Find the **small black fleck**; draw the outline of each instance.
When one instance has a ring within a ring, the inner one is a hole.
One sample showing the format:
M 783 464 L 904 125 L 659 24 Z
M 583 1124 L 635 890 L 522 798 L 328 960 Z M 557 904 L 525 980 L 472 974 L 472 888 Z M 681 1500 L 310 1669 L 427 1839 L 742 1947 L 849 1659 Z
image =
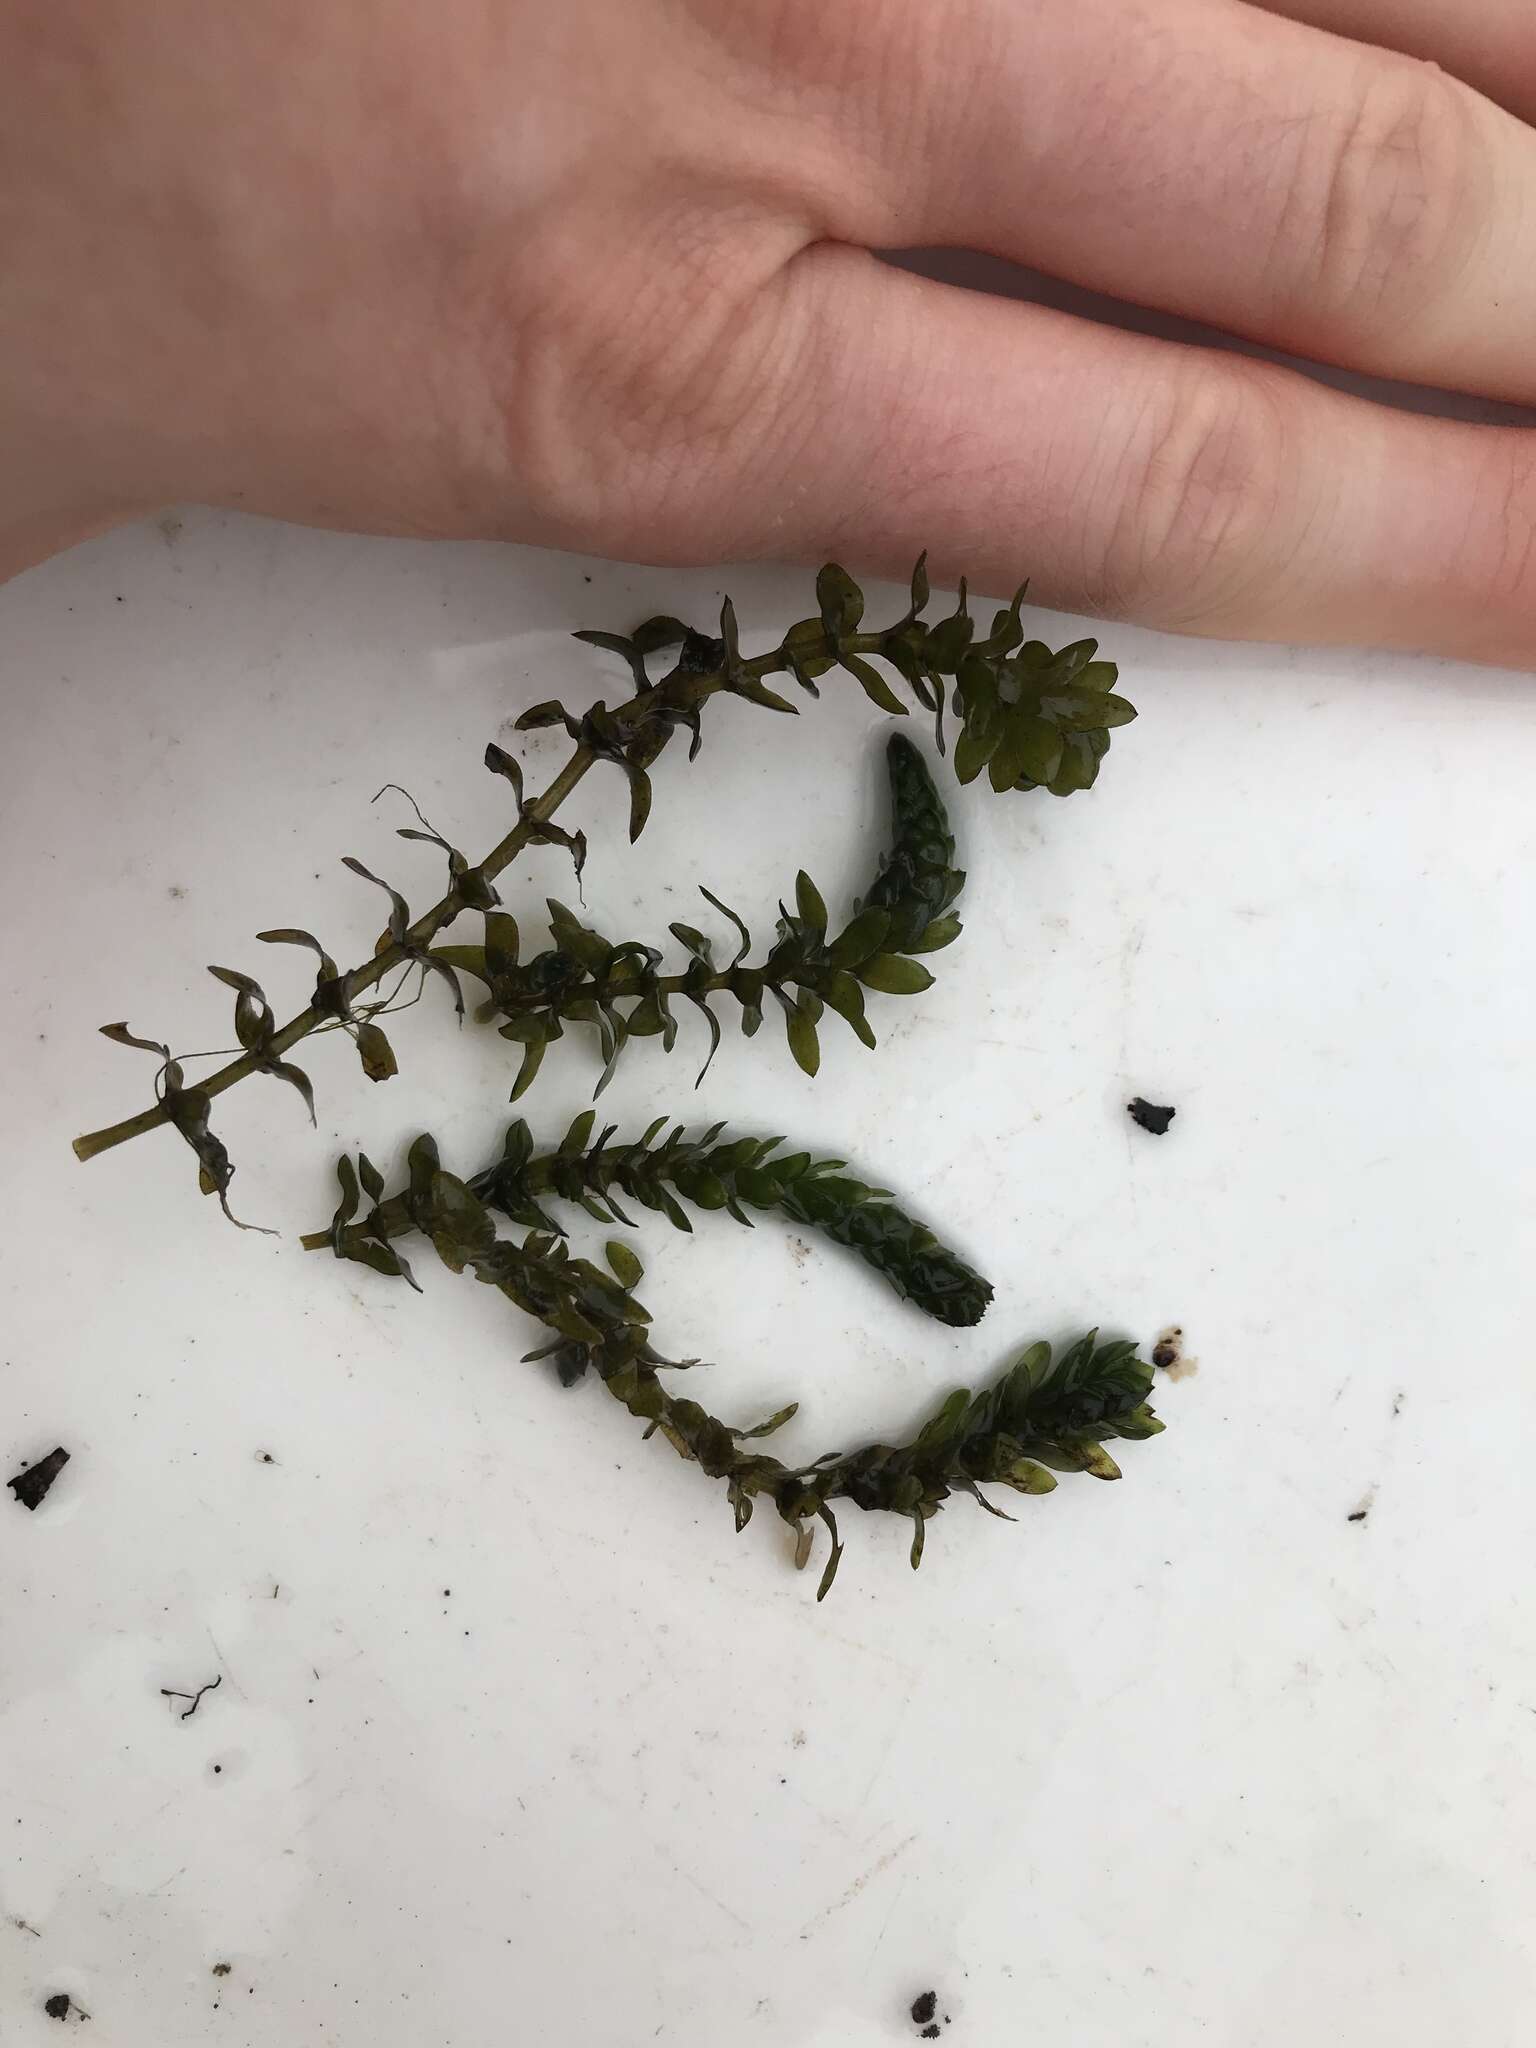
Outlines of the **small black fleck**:
M 935 2040 L 941 2037 L 941 2029 L 937 2023 L 932 2023 L 921 2030 L 920 2038 L 928 2040 Z
M 214 1774 L 222 1774 L 222 1765 L 216 1763 L 213 1767 Z
M 33 1511 L 41 1504 L 70 1457 L 70 1453 L 62 1447 L 56 1447 L 51 1453 L 7 1482 L 18 1503 Z
M 72 2008 L 72 2002 L 67 1994 L 59 1993 L 51 1996 L 44 2002 L 44 2011 L 51 2018 L 62 2021 L 67 2019 Z
M 1150 1134 L 1160 1136 L 1166 1134 L 1177 1112 L 1172 1106 L 1157 1106 L 1138 1096 L 1127 1105 L 1128 1112 L 1135 1123 Z
M 212 1968 L 212 1974 L 216 1977 L 227 1977 L 232 1972 L 232 1965 L 226 1961 L 215 1964 Z
M 921 1993 L 913 2001 L 910 2008 L 911 2019 L 917 2026 L 923 2026 L 933 2020 L 937 2009 L 938 1997 L 935 1991 L 929 1990 Z
M 1369 1508 L 1361 1508 L 1348 1515 L 1347 1519 L 1351 1524 L 1364 1523 L 1369 1515 Z

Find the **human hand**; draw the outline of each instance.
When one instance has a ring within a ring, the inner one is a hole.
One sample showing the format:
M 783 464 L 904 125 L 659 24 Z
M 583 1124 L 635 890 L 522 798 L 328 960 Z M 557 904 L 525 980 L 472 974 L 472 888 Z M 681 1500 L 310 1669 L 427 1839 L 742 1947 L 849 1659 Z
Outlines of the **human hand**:
M 1536 434 L 1399 415 L 1267 363 L 1129 334 L 898 272 L 870 251 L 941 245 L 980 249 L 1323 362 L 1520 402 L 1536 402 L 1536 56 L 1536 29 L 1522 0 L 1285 0 L 1290 19 L 1230 0 L 492 0 L 246 0 L 0 0 L 0 574 L 100 526 L 179 499 L 382 533 L 504 537 L 657 562 L 838 555 L 855 568 L 901 574 L 924 545 L 936 569 L 1000 589 L 1027 571 L 1042 602 L 1209 634 L 1418 645 L 1514 666 L 1536 664 Z

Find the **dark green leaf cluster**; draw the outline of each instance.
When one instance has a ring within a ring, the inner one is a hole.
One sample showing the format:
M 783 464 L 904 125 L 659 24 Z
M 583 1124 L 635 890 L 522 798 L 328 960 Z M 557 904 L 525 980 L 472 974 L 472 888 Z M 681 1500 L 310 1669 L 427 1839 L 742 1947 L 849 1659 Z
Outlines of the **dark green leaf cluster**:
M 674 921 L 669 930 L 688 957 L 686 966 L 666 974 L 661 949 L 639 940 L 611 941 L 553 898 L 548 905 L 553 946 L 522 960 L 518 924 L 503 911 L 486 912 L 482 946 L 449 945 L 433 948 L 432 959 L 449 971 L 469 973 L 485 983 L 490 997 L 483 1014 L 502 1017 L 501 1034 L 524 1048 L 512 1100 L 531 1087 L 549 1047 L 572 1021 L 595 1028 L 604 1064 L 595 1093 L 603 1093 L 631 1039 L 656 1036 L 670 1052 L 679 1034 L 674 1002 L 690 1004 L 705 1019 L 710 1042 L 702 1077 L 721 1041 L 721 1024 L 710 1003 L 727 995 L 739 1005 L 742 1032 L 750 1038 L 760 1027 L 767 998 L 779 1004 L 792 1056 L 809 1076 L 820 1068 L 819 1024 L 827 1009 L 840 1016 L 867 1047 L 876 1043 L 865 1009 L 865 991 L 915 995 L 931 985 L 933 976 L 914 956 L 950 944 L 962 927 L 951 909 L 964 883 L 943 804 L 918 750 L 898 734 L 888 742 L 887 757 L 892 803 L 892 840 L 862 906 L 834 933 L 821 892 L 803 870 L 797 878 L 793 911 L 781 902 L 774 943 L 760 963 L 750 963 L 751 934 L 743 919 L 706 888 L 700 892 L 735 928 L 738 944 L 729 962 L 717 961 L 711 940 L 692 925 Z
M 774 652 L 746 663 L 741 656 L 734 607 L 725 600 L 719 638 L 706 638 L 667 615 L 646 620 L 631 636 L 586 631 L 576 637 L 620 655 L 630 666 L 638 696 L 614 712 L 602 703 L 577 716 L 552 699 L 533 707 L 518 721 L 524 729 L 561 725 L 578 744 L 623 769 L 631 786 L 631 838 L 639 837 L 652 803 L 647 772 L 680 725 L 692 732 L 690 759 L 699 752 L 699 705 L 721 690 L 774 710 L 793 713 L 796 706 L 763 684 L 763 675 L 786 671 L 813 697 L 820 679 L 836 667 L 852 675 L 872 702 L 888 715 L 905 716 L 909 709 L 875 661 L 884 661 L 934 723 L 937 746 L 944 752 L 946 709 L 960 720 L 954 765 L 961 781 L 973 781 L 985 767 L 995 790 L 1044 788 L 1061 797 L 1093 786 L 1113 729 L 1135 718 L 1135 708 L 1114 692 L 1117 665 L 1097 659 L 1098 642 L 1087 638 L 1057 651 L 1025 636 L 1020 616 L 1025 586 L 979 635 L 962 579 L 956 611 L 934 622 L 924 618 L 930 595 L 925 556 L 914 569 L 908 612 L 885 628 L 864 627 L 865 594 L 845 570 L 829 563 L 817 577 L 818 614 L 794 624 Z M 647 657 L 676 647 L 682 652 L 674 671 L 658 685 L 649 681 Z
M 832 1545 L 817 1597 L 830 1590 L 843 1550 L 831 1502 L 845 1498 L 866 1511 L 902 1514 L 913 1522 L 912 1565 L 921 1562 L 927 1522 L 957 1493 L 1000 1515 L 980 1488 L 997 1484 L 1023 1495 L 1051 1491 L 1057 1470 L 1115 1479 L 1120 1469 L 1104 1448 L 1105 1438 L 1146 1439 L 1163 1428 L 1147 1404 L 1153 1373 L 1128 1342 L 1100 1345 L 1093 1332 L 1058 1356 L 1043 1342 L 1028 1347 L 996 1383 L 976 1394 L 957 1390 L 908 1444 L 878 1443 L 792 1467 L 745 1444 L 771 1434 L 798 1411 L 794 1403 L 752 1430 L 731 1428 L 694 1401 L 670 1394 L 659 1375 L 695 1361 L 668 1361 L 650 1343 L 648 1314 L 633 1296 L 644 1270 L 629 1247 L 608 1245 L 609 1272 L 571 1256 L 558 1236 L 538 1231 L 518 1246 L 498 1237 L 491 1211 L 468 1184 L 442 1168 L 434 1141 L 422 1137 L 410 1150 L 408 1187 L 386 1206 L 381 1175 L 366 1160 L 338 1165 L 342 1198 L 324 1241 L 339 1255 L 415 1281 L 394 1242 L 402 1212 L 454 1272 L 470 1271 L 548 1327 L 552 1340 L 527 1357 L 550 1358 L 565 1385 L 593 1372 L 616 1399 L 711 1477 L 725 1480 L 738 1531 L 750 1520 L 757 1500 L 765 1497 L 797 1534 L 797 1563 L 809 1559 L 814 1520 L 825 1523 Z M 360 1193 L 375 1205 L 359 1220 Z
M 850 1250 L 884 1279 L 897 1294 L 940 1322 L 957 1327 L 976 1324 L 992 1298 L 992 1285 L 895 1202 L 888 1191 L 868 1185 L 845 1170 L 848 1162 L 783 1151 L 781 1137 L 722 1139 L 723 1125 L 717 1123 L 691 1141 L 680 1124 L 658 1141 L 669 1119 L 657 1118 L 634 1141 L 614 1143 L 616 1126 L 607 1126 L 594 1137 L 595 1114 L 588 1110 L 575 1119 L 557 1149 L 537 1151 L 527 1123 L 518 1118 L 507 1130 L 502 1157 L 468 1180 L 469 1190 L 485 1205 L 525 1228 L 552 1236 L 564 1234 L 547 1206 L 553 1201 L 573 1203 L 602 1224 L 632 1224 L 623 1202 L 663 1215 L 679 1230 L 693 1230 L 684 1202 L 706 1211 L 723 1211 L 751 1228 L 749 1210 L 777 1213 Z M 416 1228 L 408 1190 L 386 1200 L 377 1196 L 367 1229 L 351 1240 L 370 1264 L 369 1248 Z M 312 1249 L 334 1241 L 329 1231 L 304 1240 Z

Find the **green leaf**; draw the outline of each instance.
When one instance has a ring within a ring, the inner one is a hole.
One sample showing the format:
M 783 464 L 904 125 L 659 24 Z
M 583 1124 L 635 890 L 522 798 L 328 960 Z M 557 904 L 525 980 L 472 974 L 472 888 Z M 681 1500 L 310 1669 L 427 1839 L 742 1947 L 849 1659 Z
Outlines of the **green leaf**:
M 890 911 L 879 907 L 871 907 L 859 913 L 828 948 L 827 957 L 832 966 L 840 968 L 857 967 L 877 953 L 889 936 L 892 921 Z
M 797 908 L 800 917 L 819 933 L 824 933 L 827 927 L 828 915 L 825 903 L 814 883 L 802 868 L 797 875 L 795 888 Z
M 782 645 L 791 658 L 800 677 L 813 683 L 836 665 L 835 656 L 827 650 L 827 631 L 820 619 L 809 619 L 795 623 L 785 636 Z
M 938 950 L 952 943 L 960 934 L 963 928 L 960 919 L 953 915 L 944 915 L 931 921 L 915 941 L 910 942 L 906 950 L 911 953 L 921 954 Z
M 649 817 L 652 805 L 652 784 L 643 769 L 630 765 L 628 769 L 630 788 L 629 838 L 632 844 L 638 840 Z
M 732 970 L 740 964 L 750 950 L 751 938 L 748 928 L 739 915 L 702 884 L 699 893 L 732 924 L 739 935 L 740 943 L 738 951 L 730 964 Z
M 490 771 L 508 779 L 520 808 L 524 800 L 524 782 L 520 764 L 495 742 L 487 744 L 484 755 L 484 764 Z
M 739 674 L 726 686 L 732 695 L 736 695 L 763 708 L 798 716 L 800 708 L 755 678 Z
M 542 1037 L 526 1042 L 522 1062 L 509 1099 L 515 1102 L 530 1088 L 542 1064 L 548 1043 L 547 1037 Z
M 1092 744 L 1095 734 L 1075 733 L 1068 736 L 1063 749 L 1061 760 L 1048 785 L 1053 795 L 1064 796 L 1091 788 L 1097 776 L 1100 756 Z
M 817 1596 L 818 1603 L 825 1599 L 835 1580 L 844 1547 L 838 1536 L 837 1525 L 830 1508 L 823 1504 L 816 1510 L 827 1527 L 832 1541 L 830 1554 L 818 1587 Z
M 1116 728 L 1132 722 L 1138 716 L 1135 707 L 1124 698 L 1075 683 L 1063 688 L 1048 690 L 1043 699 L 1043 708 L 1067 731 L 1086 731 L 1097 728 Z
M 1058 1481 L 1050 1471 L 1026 1458 L 1020 1458 L 1007 1472 L 997 1475 L 1003 1482 L 1022 1494 L 1039 1496 L 1055 1491 Z
M 1002 735 L 1000 728 L 983 735 L 965 729 L 956 743 L 953 758 L 954 770 L 958 781 L 963 785 L 969 785 L 980 775 L 1001 743 Z
M 298 945 L 313 951 L 320 961 L 319 976 L 322 981 L 334 981 L 339 971 L 334 960 L 311 933 L 298 928 L 278 928 L 259 932 L 256 936 L 258 940 L 265 943 Z
M 840 968 L 829 976 L 821 991 L 825 1003 L 847 1022 L 861 1042 L 869 1049 L 874 1049 L 876 1042 L 875 1035 L 867 1020 L 862 989 L 853 974 Z
M 930 588 L 927 570 L 927 554 L 926 549 L 919 557 L 912 573 L 911 582 L 911 610 L 914 618 L 926 608 L 930 597 Z
M 887 994 L 900 995 L 921 993 L 933 985 L 933 976 L 917 962 L 900 955 L 880 954 L 854 969 L 859 979 L 868 987 Z
M 1013 788 L 1022 774 L 1037 782 L 1049 782 L 1060 766 L 1064 743 L 1062 732 L 1048 719 L 1026 713 L 1013 716 L 1009 721 L 1001 744 L 988 765 L 993 788 L 1001 792 Z
M 864 594 L 848 573 L 835 563 L 828 563 L 819 572 L 816 583 L 817 600 L 822 621 L 828 632 L 840 636 L 855 632 L 862 619 L 864 608 Z
M 296 1090 L 304 1101 L 308 1110 L 312 1125 L 317 1125 L 313 1086 L 306 1072 L 295 1064 L 281 1059 L 268 1061 L 263 1070 Z
M 520 940 L 518 925 L 514 917 L 503 911 L 491 911 L 484 915 L 484 960 L 491 973 L 499 976 L 511 973 L 518 965 Z
M 877 707 L 891 715 L 904 717 L 908 715 L 908 709 L 871 664 L 855 654 L 846 653 L 841 656 L 841 665 L 858 680 L 866 695 Z
M 786 1033 L 789 1046 L 796 1063 L 805 1074 L 813 1078 L 819 1070 L 820 1058 L 819 1043 L 815 1021 L 807 1009 L 797 1005 L 786 1012 Z
M 371 1081 L 378 1082 L 393 1077 L 398 1071 L 396 1059 L 390 1042 L 383 1030 L 373 1022 L 361 1022 L 355 1028 L 355 1038 L 364 1072 Z
M 739 1442 L 764 1438 L 775 1433 L 792 1419 L 798 1412 L 798 1402 L 791 1402 L 762 1423 L 752 1428 L 732 1432 Z
M 568 725 L 568 715 L 562 705 L 556 700 L 545 700 L 531 707 L 518 717 L 514 725 L 517 730 L 526 731 Z
M 469 945 L 433 946 L 430 950 L 431 957 L 458 971 L 470 973 L 489 986 L 491 971 L 485 947 Z
M 556 1156 L 567 1160 L 579 1157 L 586 1149 L 596 1121 L 596 1112 L 589 1108 L 574 1118 L 560 1144 Z
M 634 1290 L 644 1278 L 644 1266 L 633 1250 L 621 1242 L 614 1240 L 606 1244 L 605 1253 L 609 1266 L 622 1285 L 628 1290 Z
M 968 1389 L 960 1388 L 951 1393 L 940 1408 L 920 1431 L 915 1443 L 916 1449 L 935 1449 L 960 1436 L 971 1402 L 971 1394 Z

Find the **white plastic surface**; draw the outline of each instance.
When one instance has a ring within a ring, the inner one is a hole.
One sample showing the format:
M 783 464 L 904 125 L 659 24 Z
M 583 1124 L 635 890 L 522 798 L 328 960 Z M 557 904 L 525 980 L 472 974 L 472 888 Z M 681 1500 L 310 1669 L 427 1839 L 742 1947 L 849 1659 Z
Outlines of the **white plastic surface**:
M 191 1156 L 165 1132 L 80 1167 L 68 1140 L 145 1099 L 153 1063 L 93 1035 L 110 1018 L 188 1050 L 231 1043 L 212 961 L 259 974 L 287 1015 L 307 986 L 302 957 L 253 943 L 258 927 L 304 924 L 348 961 L 369 950 L 383 901 L 338 865 L 347 851 L 431 901 L 439 856 L 396 839 L 395 779 L 471 854 L 504 830 L 508 791 L 479 765 L 488 738 L 519 748 L 539 788 L 565 742 L 508 728 L 536 696 L 618 696 L 622 672 L 566 636 L 663 608 L 709 620 L 724 579 L 603 567 L 525 551 L 347 540 L 199 512 L 93 543 L 0 592 L 0 831 L 6 891 L 0 1477 L 63 1443 L 73 1459 L 35 1516 L 0 1493 L 0 2041 L 22 2048 L 68 2039 L 42 2002 L 67 1992 L 96 2048 L 469 2048 L 524 2041 L 564 2048 L 866 2048 L 915 2038 L 909 2002 L 932 1987 L 953 2048 L 1434 2048 L 1528 2044 L 1536 2005 L 1536 1633 L 1529 1464 L 1536 1432 L 1535 697 L 1530 679 L 1404 659 L 1212 646 L 1104 630 L 1142 720 L 1117 740 L 1097 790 L 1066 802 L 949 791 L 970 877 L 964 934 L 922 1000 L 873 999 L 879 1053 L 830 1025 L 819 1080 L 801 1078 L 776 1032 L 727 1045 L 696 1096 L 697 1026 L 672 1056 L 636 1043 L 606 1103 L 627 1128 L 662 1110 L 781 1132 L 856 1161 L 958 1241 L 998 1284 L 977 1331 L 940 1333 L 829 1247 L 769 1222 L 639 1232 L 663 1346 L 713 1357 L 710 1404 L 743 1422 L 799 1396 L 793 1442 L 815 1450 L 913 1421 L 948 1386 L 990 1376 L 1019 1341 L 1099 1324 L 1147 1341 L 1179 1322 L 1199 1371 L 1158 1391 L 1168 1433 L 1125 1452 L 1120 1486 L 1070 1479 L 1007 1526 L 953 1503 L 913 1577 L 903 1529 L 848 1512 L 842 1578 L 821 1608 L 767 1512 L 738 1540 L 717 1489 L 603 1398 L 516 1362 L 530 1335 L 500 1299 L 420 1258 L 426 1296 L 298 1250 L 293 1234 L 326 1221 L 342 1144 L 390 1164 L 421 1127 L 466 1167 L 500 1145 L 509 1049 L 431 996 L 396 1028 L 401 1078 L 373 1088 L 336 1038 L 313 1049 L 320 1133 L 288 1090 L 253 1080 L 219 1104 L 239 1213 L 285 1236 L 239 1235 L 197 1193 Z M 715 920 L 692 891 L 706 881 L 764 935 L 802 862 L 840 907 L 868 873 L 885 825 L 876 713 L 836 680 L 794 725 L 738 704 L 711 709 L 701 761 L 665 756 L 652 828 L 628 851 L 619 778 L 596 771 L 568 809 L 592 835 L 587 907 L 615 935 Z M 527 1104 L 541 1133 L 561 1132 L 596 1074 L 589 1042 L 573 1032 Z M 801 572 L 730 576 L 751 645 L 807 609 Z M 541 942 L 540 901 L 574 886 L 552 850 L 504 884 Z M 1135 1091 L 1179 1109 L 1166 1139 L 1134 1130 L 1122 1106 Z M 160 1693 L 220 1681 L 190 1720 Z

